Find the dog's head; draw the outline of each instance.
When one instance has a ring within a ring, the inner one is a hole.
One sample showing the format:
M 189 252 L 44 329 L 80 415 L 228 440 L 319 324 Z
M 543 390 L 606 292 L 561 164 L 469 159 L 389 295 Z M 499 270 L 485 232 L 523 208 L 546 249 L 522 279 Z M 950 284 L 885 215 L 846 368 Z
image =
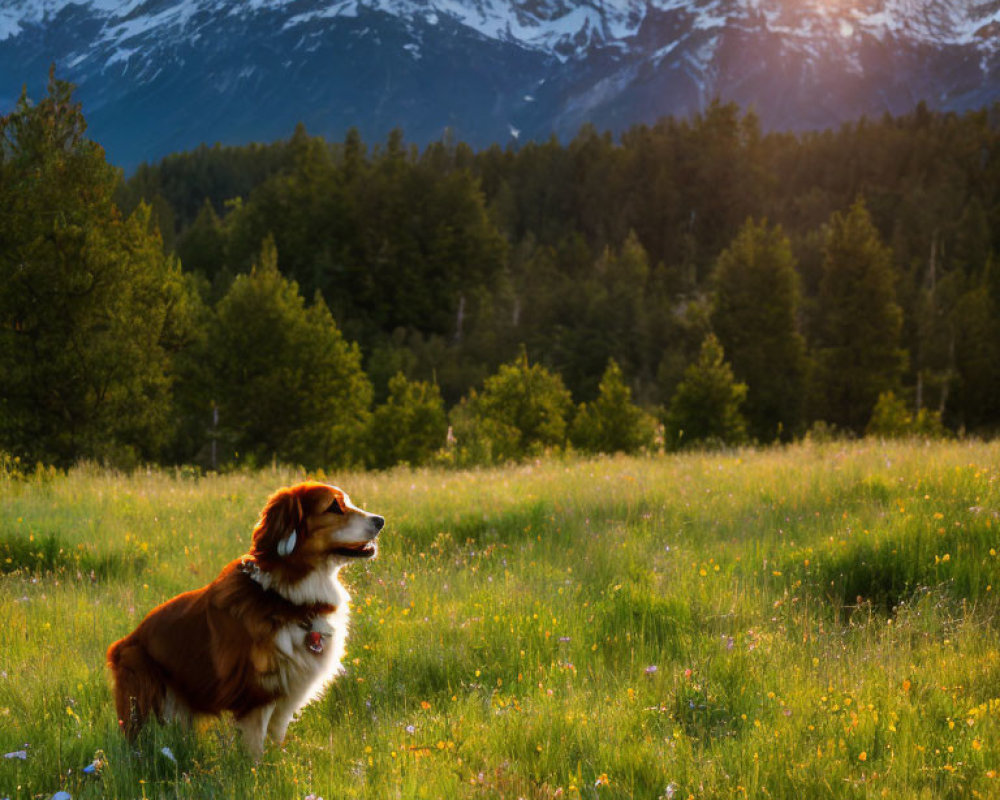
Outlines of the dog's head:
M 354 506 L 346 493 L 337 487 L 315 482 L 306 482 L 278 490 L 267 502 L 254 529 L 250 554 L 263 569 L 281 569 L 294 572 L 307 571 L 323 563 L 342 565 L 358 559 L 373 559 L 377 554 L 376 538 L 384 525 L 384 518 Z

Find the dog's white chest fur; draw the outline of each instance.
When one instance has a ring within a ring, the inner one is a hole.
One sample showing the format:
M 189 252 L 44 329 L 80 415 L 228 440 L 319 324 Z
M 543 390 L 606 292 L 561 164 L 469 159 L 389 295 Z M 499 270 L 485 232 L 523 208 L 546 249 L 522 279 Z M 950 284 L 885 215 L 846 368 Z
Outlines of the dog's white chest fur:
M 316 617 L 308 628 L 293 622 L 279 629 L 275 635 L 275 646 L 278 653 L 277 673 L 269 677 L 275 684 L 266 688 L 279 691 L 294 706 L 293 713 L 320 695 L 328 683 L 341 671 L 348 629 L 350 596 L 337 578 L 337 569 L 328 572 L 316 571 L 299 583 L 281 587 L 280 593 L 288 599 L 299 604 L 327 603 L 336 607 L 333 612 Z M 310 646 L 310 635 L 314 632 L 319 634 L 318 651 Z
M 268 586 L 299 606 L 320 603 L 336 606 L 331 613 L 316 617 L 305 627 L 297 623 L 286 624 L 275 633 L 276 669 L 261 677 L 261 686 L 277 695 L 275 702 L 259 707 L 238 721 L 252 754 L 259 757 L 263 750 L 265 734 L 278 742 L 282 742 L 289 723 L 301 708 L 321 695 L 328 683 L 341 671 L 348 628 L 350 595 L 336 577 L 340 567 L 333 567 L 327 571 L 316 571 L 296 584 L 282 585 L 270 581 Z M 320 633 L 321 644 L 318 652 L 309 645 L 315 641 L 309 637 L 312 632 Z
M 342 671 L 342 660 L 345 650 L 348 619 L 346 606 L 326 616 L 317 617 L 309 629 L 294 623 L 282 627 L 275 635 L 275 644 L 278 656 L 276 673 L 268 676 L 270 685 L 265 687 L 278 692 L 292 702 L 296 711 L 320 695 L 328 683 Z M 319 652 L 310 647 L 309 634 L 314 631 L 321 633 Z

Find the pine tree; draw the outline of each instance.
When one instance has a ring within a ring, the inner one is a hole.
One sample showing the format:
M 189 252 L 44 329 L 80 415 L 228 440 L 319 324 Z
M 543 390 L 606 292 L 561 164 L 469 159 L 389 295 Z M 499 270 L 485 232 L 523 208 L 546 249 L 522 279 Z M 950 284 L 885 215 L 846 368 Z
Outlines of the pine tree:
M 416 467 L 427 463 L 436 451 L 444 447 L 448 425 L 441 394 L 436 384 L 409 380 L 400 372 L 389 381 L 389 395 L 385 403 L 377 406 L 372 415 L 368 433 L 369 463 L 377 467 L 388 467 L 402 462 Z
M 764 442 L 793 434 L 799 429 L 802 416 L 805 369 L 805 343 L 797 328 L 799 296 L 795 262 L 790 243 L 780 227 L 770 228 L 765 221 L 758 223 L 748 220 L 729 247 L 719 256 L 714 273 L 715 301 L 712 316 L 712 327 L 728 355 L 736 378 L 749 386 L 744 410 L 751 435 Z
M 620 452 L 631 453 L 652 444 L 655 422 L 637 406 L 632 403 L 631 391 L 625 382 L 621 369 L 614 360 L 610 360 L 601 380 L 597 399 L 591 404 L 581 404 L 574 420 L 571 431 L 571 440 L 576 447 L 589 452 L 615 453 Z
M 361 367 L 360 349 L 345 340 L 319 294 L 307 308 L 296 283 L 283 277 L 277 267 L 277 251 L 270 237 L 262 246 L 260 257 L 250 274 L 239 275 L 216 309 L 206 342 L 205 362 L 210 365 L 210 398 L 217 404 L 223 438 L 239 459 L 249 458 L 258 463 L 273 457 L 310 467 L 329 467 L 361 463 L 363 456 L 363 438 L 368 419 L 372 388 Z
M 940 412 L 920 408 L 916 415 L 910 413 L 904 400 L 890 391 L 880 395 L 876 403 L 865 432 L 869 435 L 885 438 L 900 438 L 914 436 L 926 438 L 943 438 L 948 434 L 942 423 Z
M 810 384 L 810 402 L 813 417 L 858 433 L 862 433 L 880 394 L 898 389 L 907 354 L 900 347 L 902 312 L 896 301 L 891 253 L 880 239 L 863 201 L 859 199 L 846 214 L 835 213 L 830 222 L 824 253 L 823 272 L 818 300 L 818 338 L 814 355 L 815 365 Z
M 730 365 L 724 361 L 724 351 L 715 334 L 709 334 L 703 342 L 697 362 L 688 366 L 668 408 L 664 421 L 667 446 L 678 448 L 701 443 L 735 445 L 746 441 L 746 422 L 740 410 L 747 393 L 746 385 L 735 380 Z
M 466 402 L 456 409 L 455 420 L 459 447 L 473 447 L 487 460 L 500 461 L 522 458 L 552 448 L 560 448 L 566 443 L 567 419 L 572 407 L 571 397 L 560 376 L 537 364 L 529 364 L 526 351 L 522 350 L 521 356 L 513 362 L 501 366 L 496 374 L 486 379 L 481 393 L 472 392 Z
M 221 222 L 211 202 L 207 198 L 194 222 L 185 232 L 178 243 L 177 253 L 185 270 L 199 273 L 209 280 L 213 279 L 217 273 L 226 266 L 226 236 Z
M 1000 420 L 1000 281 L 996 277 L 1000 267 L 990 261 L 975 285 L 958 300 L 950 320 L 954 335 L 955 367 L 955 390 L 949 405 L 954 423 L 958 426 L 971 429 L 996 429 Z
M 24 92 L 13 111 L 0 119 L 0 323 L 0 392 L 0 446 L 27 458 L 66 464 L 85 457 L 124 463 L 157 456 L 170 434 L 170 349 L 184 342 L 189 298 L 176 261 L 165 257 L 147 205 L 141 205 L 124 219 L 112 199 L 119 177 L 99 146 L 85 137 L 86 123 L 79 104 L 72 101 L 73 86 L 50 74 L 47 97 L 33 105 Z

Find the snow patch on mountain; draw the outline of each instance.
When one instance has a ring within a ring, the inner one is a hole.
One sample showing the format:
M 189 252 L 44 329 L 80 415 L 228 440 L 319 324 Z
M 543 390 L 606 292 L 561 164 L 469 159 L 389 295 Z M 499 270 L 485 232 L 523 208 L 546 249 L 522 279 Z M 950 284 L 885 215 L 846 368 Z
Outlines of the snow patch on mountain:
M 903 36 L 916 41 L 995 48 L 1000 37 L 1000 4 L 993 0 L 320 0 L 291 3 L 281 0 L 26 0 L 5 0 L 0 11 L 0 41 L 19 34 L 26 27 L 55 19 L 68 5 L 87 9 L 104 22 L 99 44 L 122 43 L 144 35 L 188 35 L 194 19 L 267 13 L 283 16 L 282 29 L 358 16 L 362 10 L 379 12 L 436 26 L 445 17 L 490 39 L 515 43 L 565 59 L 585 54 L 590 48 L 623 44 L 634 38 L 652 11 L 660 15 L 682 15 L 694 30 L 714 31 L 733 26 L 765 30 L 794 37 L 828 36 L 844 40 L 863 33 L 874 37 Z M 671 42 L 659 42 L 655 58 Z
M 351 18 L 356 17 L 358 13 L 358 2 L 354 0 L 344 0 L 340 2 L 334 2 L 324 8 L 295 15 L 287 19 L 282 30 L 293 28 L 309 22 L 340 17 Z
M 311 125 L 334 136 L 347 125 L 367 126 L 371 136 L 399 124 L 429 140 L 448 128 L 485 142 L 573 134 L 585 121 L 614 128 L 668 114 L 690 114 L 717 97 L 757 108 L 767 126 L 800 128 L 828 126 L 866 114 L 903 113 L 921 98 L 956 111 L 1000 101 L 1000 0 L 0 0 L 0 67 L 12 75 L 55 63 L 61 75 L 78 84 L 107 140 L 146 158 L 215 137 L 238 141 L 282 135 L 289 120 L 311 113 Z M 0 86 L 0 108 L 13 102 L 9 87 Z

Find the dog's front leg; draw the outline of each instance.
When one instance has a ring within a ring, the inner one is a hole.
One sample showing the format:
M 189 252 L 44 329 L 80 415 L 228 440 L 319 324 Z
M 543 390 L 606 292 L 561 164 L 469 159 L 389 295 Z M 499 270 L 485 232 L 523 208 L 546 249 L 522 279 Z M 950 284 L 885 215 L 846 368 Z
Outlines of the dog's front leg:
M 263 754 L 266 735 L 271 716 L 274 710 L 274 702 L 259 706 L 236 720 L 236 724 L 240 727 L 247 749 L 255 760 L 259 760 Z
M 268 727 L 268 735 L 276 744 L 281 745 L 284 741 L 288 727 L 294 716 L 297 710 L 296 703 L 288 698 L 284 698 L 277 702 Z

